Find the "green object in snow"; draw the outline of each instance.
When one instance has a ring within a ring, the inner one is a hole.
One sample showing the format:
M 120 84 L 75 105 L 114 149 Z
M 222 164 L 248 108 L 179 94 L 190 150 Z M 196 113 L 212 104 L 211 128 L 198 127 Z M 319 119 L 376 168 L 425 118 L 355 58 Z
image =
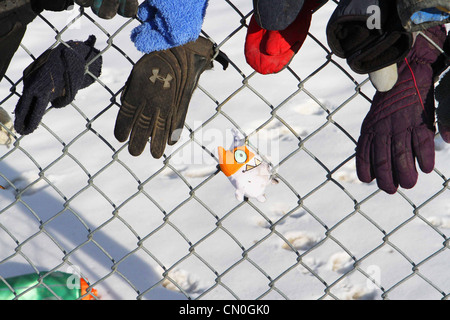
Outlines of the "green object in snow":
M 60 300 L 95 299 L 91 294 L 96 295 L 96 289 L 91 289 L 90 294 L 86 295 L 86 289 L 89 287 L 84 279 L 75 274 L 60 272 L 41 272 L 37 273 L 24 275 L 3 279 L 5 278 L 0 278 L 0 300 Z

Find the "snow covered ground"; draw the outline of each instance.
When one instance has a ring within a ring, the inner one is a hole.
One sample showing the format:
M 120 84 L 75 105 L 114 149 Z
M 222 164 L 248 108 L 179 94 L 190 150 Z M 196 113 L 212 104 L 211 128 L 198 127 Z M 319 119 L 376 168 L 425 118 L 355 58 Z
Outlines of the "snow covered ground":
M 360 299 L 441 299 L 450 292 L 448 236 L 450 225 L 450 191 L 443 186 L 450 176 L 450 148 L 438 137 L 436 141 L 436 171 L 428 175 L 421 174 L 416 187 L 391 196 L 377 190 L 376 183 L 361 184 L 356 176 L 353 154 L 361 123 L 370 105 L 363 96 L 356 94 L 355 83 L 333 63 L 326 63 L 327 52 L 310 36 L 287 70 L 267 76 L 254 73 L 244 58 L 245 27 L 240 26 L 242 17 L 226 0 L 211 0 L 203 28 L 233 63 L 225 72 L 217 62 L 214 69 L 204 73 L 192 99 L 186 124 L 194 133 L 194 143 L 185 129 L 180 143 L 166 149 L 167 160 L 151 158 L 148 148 L 139 158 L 130 157 L 125 146 L 114 139 L 113 129 L 120 101 L 119 94 L 132 68 L 129 59 L 137 61 L 141 55 L 129 40 L 129 33 L 138 23 L 118 17 L 107 22 L 86 11 L 96 22 L 79 15 L 78 9 L 62 13 L 46 13 L 31 24 L 23 41 L 24 46 L 36 57 L 55 43 L 56 30 L 62 31 L 62 40 L 85 40 L 91 34 L 97 35 L 97 47 L 103 51 L 103 71 L 99 82 L 79 92 L 73 106 L 47 112 L 38 130 L 10 149 L 0 146 L 0 182 L 7 190 L 0 190 L 0 275 L 4 278 L 40 270 L 81 271 L 104 299 L 183 299 L 187 297 L 207 299 L 315 299 L 319 298 Z M 217 168 L 217 146 L 229 147 L 230 128 L 238 126 L 277 167 L 281 182 L 267 189 L 267 202 L 238 202 L 230 182 Z M 310 33 L 326 47 L 325 26 L 336 4 L 330 2 L 314 15 Z M 22 47 L 13 59 L 7 75 L 14 83 L 20 79 L 23 69 L 33 60 Z M 12 114 L 18 99 L 17 94 L 9 97 L 11 85 L 5 78 L 0 84 L 1 107 Z M 352 73 L 342 59 L 334 58 L 359 83 L 364 94 L 371 99 L 375 91 L 365 77 Z M 248 19 L 253 3 L 248 0 L 232 0 L 233 5 Z M 304 81 L 302 92 L 295 74 Z M 305 140 L 300 150 L 298 136 Z M 21 82 L 16 92 L 23 92 Z

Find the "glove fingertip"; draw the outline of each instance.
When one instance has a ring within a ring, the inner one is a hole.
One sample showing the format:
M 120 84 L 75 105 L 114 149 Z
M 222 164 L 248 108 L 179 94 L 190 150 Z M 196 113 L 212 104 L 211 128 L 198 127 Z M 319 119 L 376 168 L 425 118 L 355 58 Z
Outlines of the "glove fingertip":
M 356 167 L 357 175 L 360 181 L 366 183 L 371 183 L 374 179 L 374 175 L 372 174 L 371 167 L 369 159 L 370 157 L 370 153 L 371 137 L 367 134 L 362 134 L 359 139 L 356 150 Z
M 414 153 L 417 159 L 417 161 L 422 172 L 427 173 L 427 174 L 432 172 L 435 166 L 435 153 L 434 132 L 426 127 L 424 128 L 418 128 L 413 131 L 413 141 Z
M 441 123 L 438 123 L 439 131 L 442 138 L 446 143 L 450 143 L 450 126 L 446 126 Z
M 378 187 L 385 192 L 391 195 L 395 194 L 398 190 L 398 187 L 394 186 L 387 186 L 380 184 L 378 184 Z
M 145 149 L 145 145 L 144 144 L 144 148 L 140 146 L 139 147 L 134 144 L 129 144 L 128 149 L 129 152 L 131 156 L 137 157 L 141 155 Z
M 117 140 L 122 143 L 126 141 L 127 140 L 129 135 L 129 131 L 123 129 L 121 125 L 120 124 L 116 124 L 114 131 L 114 135 Z

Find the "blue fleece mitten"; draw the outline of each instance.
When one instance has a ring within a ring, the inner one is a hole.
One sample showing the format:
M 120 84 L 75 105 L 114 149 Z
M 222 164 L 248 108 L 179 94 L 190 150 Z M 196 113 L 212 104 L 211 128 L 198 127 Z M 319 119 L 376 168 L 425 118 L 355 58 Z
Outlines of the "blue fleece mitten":
M 132 31 L 131 38 L 138 50 L 145 53 L 164 50 L 183 45 L 189 42 L 194 41 L 199 37 L 208 2 L 208 0 L 186 0 L 182 3 L 178 0 L 145 0 L 139 7 L 137 17 L 143 23 Z

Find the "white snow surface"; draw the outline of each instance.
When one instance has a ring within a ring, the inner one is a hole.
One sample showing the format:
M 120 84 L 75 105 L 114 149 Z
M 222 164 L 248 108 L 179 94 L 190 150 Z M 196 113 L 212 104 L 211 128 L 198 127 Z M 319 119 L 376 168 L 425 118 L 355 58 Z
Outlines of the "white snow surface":
M 133 67 L 116 46 L 134 62 L 141 57 L 128 36 L 138 22 L 119 17 L 103 21 L 87 10 L 97 24 L 84 17 L 71 21 L 79 15 L 79 8 L 63 13 L 44 12 L 43 16 L 52 26 L 39 17 L 29 25 L 23 44 L 13 59 L 7 75 L 15 83 L 21 79 L 23 69 L 32 62 L 26 48 L 36 57 L 56 43 L 56 30 L 62 31 L 62 40 L 85 40 L 91 33 L 97 36 L 97 47 L 103 51 L 103 68 L 100 81 L 79 92 L 73 105 L 46 113 L 40 127 L 32 134 L 22 138 L 17 148 L 0 146 L 0 182 L 7 190 L 0 190 L 0 275 L 4 278 L 37 271 L 52 270 L 68 271 L 74 265 L 99 292 L 101 299 L 185 299 L 189 297 L 207 299 L 319 299 L 440 299 L 450 292 L 450 254 L 448 247 L 450 220 L 450 192 L 443 184 L 450 176 L 450 147 L 436 137 L 436 171 L 426 175 L 421 173 L 416 187 L 393 195 L 378 191 L 376 183 L 364 184 L 358 181 L 353 157 L 355 143 L 338 128 L 343 128 L 356 142 L 362 121 L 371 104 L 355 92 L 355 84 L 334 63 L 326 63 L 327 52 L 310 36 L 289 66 L 304 82 L 304 91 L 298 92 L 298 81 L 288 69 L 274 75 L 254 74 L 244 55 L 246 28 L 241 26 L 241 17 L 225 0 L 211 0 L 202 29 L 234 63 L 225 72 L 216 61 L 215 68 L 204 73 L 192 98 L 186 123 L 195 133 L 193 143 L 186 128 L 180 142 L 166 149 L 166 156 L 173 154 L 169 161 L 152 159 L 148 147 L 140 157 L 130 157 L 125 146 L 114 139 L 113 130 L 120 102 L 120 91 Z M 228 140 L 216 138 L 227 135 L 235 124 L 251 138 L 258 136 L 263 155 L 273 161 L 281 178 L 279 184 L 268 186 L 266 203 L 251 200 L 241 203 L 235 199 L 233 187 L 222 173 L 217 171 L 217 146 L 229 147 Z M 310 33 L 326 47 L 326 25 L 335 5 L 331 0 L 314 15 Z M 23 86 L 20 81 L 15 96 L 3 101 L 12 87 L 5 78 L 0 84 L 1 105 L 12 116 Z M 366 76 L 354 74 L 342 59 L 332 58 L 362 85 L 361 91 L 370 99 L 375 92 Z M 248 19 L 253 3 L 248 0 L 232 0 L 233 5 Z M 278 153 L 264 153 L 264 146 L 276 141 Z M 304 140 L 304 150 L 299 150 L 297 135 Z M 249 78 L 247 88 L 237 69 Z M 325 109 L 333 113 L 329 124 Z M 111 48 L 105 31 L 113 37 Z M 327 180 L 328 170 L 332 172 L 333 181 Z M 278 108 L 272 121 L 271 108 Z M 111 91 L 115 96 L 115 104 L 111 105 Z M 216 116 L 218 103 L 222 111 Z

